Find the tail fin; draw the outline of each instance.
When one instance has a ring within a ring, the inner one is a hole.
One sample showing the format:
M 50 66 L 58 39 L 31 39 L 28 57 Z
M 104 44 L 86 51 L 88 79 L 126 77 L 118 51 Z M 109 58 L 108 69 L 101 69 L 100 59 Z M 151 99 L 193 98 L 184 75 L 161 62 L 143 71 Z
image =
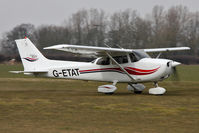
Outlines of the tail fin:
M 47 63 L 48 59 L 44 57 L 31 41 L 27 38 L 23 39 L 15 40 L 18 48 L 21 59 L 24 67 L 24 71 L 38 70 L 45 69 L 43 68 L 47 67 Z

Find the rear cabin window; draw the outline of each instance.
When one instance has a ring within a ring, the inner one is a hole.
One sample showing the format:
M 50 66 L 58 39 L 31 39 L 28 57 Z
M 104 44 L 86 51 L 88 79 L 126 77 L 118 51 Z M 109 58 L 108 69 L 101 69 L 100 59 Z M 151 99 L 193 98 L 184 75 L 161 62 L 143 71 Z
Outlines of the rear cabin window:
M 120 56 L 112 57 L 120 64 L 128 63 L 128 59 L 126 55 L 124 56 Z
M 96 64 L 99 65 L 110 65 L 110 59 L 108 58 L 100 58 L 97 62 Z

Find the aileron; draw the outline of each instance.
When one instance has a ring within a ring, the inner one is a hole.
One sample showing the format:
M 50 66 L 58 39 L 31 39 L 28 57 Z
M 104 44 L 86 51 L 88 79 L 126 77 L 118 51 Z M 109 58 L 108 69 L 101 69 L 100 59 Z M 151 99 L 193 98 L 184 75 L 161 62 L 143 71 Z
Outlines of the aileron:
M 179 51 L 186 50 L 190 50 L 190 48 L 188 47 L 175 47 L 171 48 L 160 48 L 148 49 L 144 49 L 145 52 L 166 52 L 169 51 L 167 52 L 172 51 Z

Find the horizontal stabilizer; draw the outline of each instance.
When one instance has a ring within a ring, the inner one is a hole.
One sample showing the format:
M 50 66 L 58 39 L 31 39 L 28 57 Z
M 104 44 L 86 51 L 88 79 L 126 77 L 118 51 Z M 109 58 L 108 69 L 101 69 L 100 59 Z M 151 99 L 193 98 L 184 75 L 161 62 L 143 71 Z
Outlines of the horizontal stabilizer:
M 24 73 L 47 73 L 49 71 L 38 70 L 40 71 L 8 71 L 11 73 L 17 73 L 15 74 Z

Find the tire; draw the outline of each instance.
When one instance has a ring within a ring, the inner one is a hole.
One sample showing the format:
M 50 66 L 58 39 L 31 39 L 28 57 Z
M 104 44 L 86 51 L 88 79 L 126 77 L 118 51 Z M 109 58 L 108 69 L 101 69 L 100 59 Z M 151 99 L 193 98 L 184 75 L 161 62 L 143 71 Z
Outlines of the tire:
M 105 93 L 103 94 L 109 95 L 113 95 L 115 93 L 113 92 L 109 93 Z
M 135 94 L 141 94 L 143 92 L 141 91 L 134 91 Z

